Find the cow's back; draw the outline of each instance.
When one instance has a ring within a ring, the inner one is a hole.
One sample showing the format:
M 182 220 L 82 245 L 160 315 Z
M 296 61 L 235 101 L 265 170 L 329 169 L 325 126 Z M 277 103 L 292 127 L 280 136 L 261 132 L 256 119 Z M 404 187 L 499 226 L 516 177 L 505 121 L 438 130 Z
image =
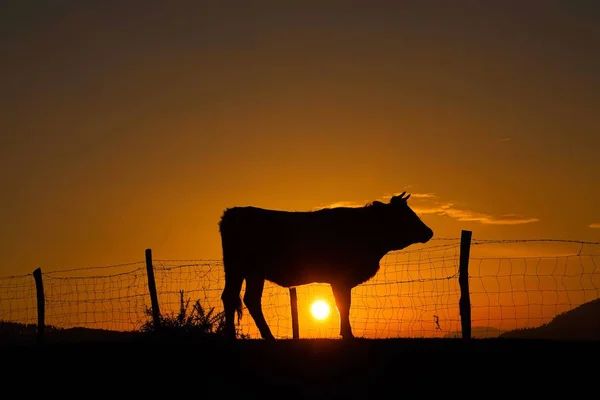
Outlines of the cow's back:
M 353 220 L 352 216 L 339 209 L 329 209 L 314 211 L 289 211 L 271 210 L 248 206 L 250 207 L 236 207 L 227 209 L 221 218 L 220 229 L 222 240 L 230 249 L 265 252 L 267 248 L 274 252 L 278 249 L 284 249 L 293 244 L 300 245 L 306 248 L 313 246 L 333 246 L 336 239 L 343 240 L 359 228 L 359 220 Z
M 360 257 L 360 247 L 363 242 L 363 223 L 359 209 L 328 209 L 306 212 L 270 210 L 253 207 L 234 207 L 226 210 L 220 222 L 225 268 L 234 268 L 244 275 L 256 271 L 270 280 L 285 286 L 330 280 L 339 268 L 347 268 Z

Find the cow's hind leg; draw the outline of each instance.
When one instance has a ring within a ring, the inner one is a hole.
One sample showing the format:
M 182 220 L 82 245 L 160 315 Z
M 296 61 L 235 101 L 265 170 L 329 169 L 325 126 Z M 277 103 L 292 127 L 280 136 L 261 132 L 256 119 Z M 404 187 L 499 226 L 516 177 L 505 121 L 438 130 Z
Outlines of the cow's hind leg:
M 236 310 L 238 313 L 238 319 L 241 318 L 242 306 L 240 295 L 242 285 L 244 278 L 240 275 L 229 273 L 225 273 L 225 285 L 221 297 L 224 308 L 225 319 L 224 336 L 229 339 L 235 339 L 236 335 L 234 319 Z
M 258 328 L 263 339 L 268 340 L 275 340 L 265 319 L 263 314 L 261 301 L 265 282 L 264 278 L 260 277 L 246 277 L 246 289 L 244 297 L 244 302 L 248 309 Z
M 336 303 L 340 318 L 340 335 L 345 339 L 350 339 L 354 338 L 352 331 L 350 322 L 349 318 L 351 303 L 351 288 L 343 285 L 332 285 L 332 289 Z

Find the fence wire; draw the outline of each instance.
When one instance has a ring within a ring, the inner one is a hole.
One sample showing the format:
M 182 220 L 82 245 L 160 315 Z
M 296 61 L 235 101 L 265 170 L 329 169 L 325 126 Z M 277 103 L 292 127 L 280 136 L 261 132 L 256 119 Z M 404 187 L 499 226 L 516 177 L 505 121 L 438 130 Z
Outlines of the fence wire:
M 543 240 L 524 240 L 498 241 L 473 239 L 469 266 L 472 330 L 473 337 L 495 337 L 506 331 L 535 327 L 549 322 L 557 315 L 599 297 L 600 275 L 597 268 L 600 255 L 599 244 L 594 242 Z M 432 244 L 405 251 L 388 253 L 381 261 L 381 269 L 373 279 L 352 290 L 351 322 L 356 336 L 367 338 L 428 337 L 461 337 L 459 301 L 461 295 L 458 280 L 460 248 L 460 238 L 446 238 Z M 147 273 L 145 260 L 126 264 L 48 272 L 43 273 L 46 309 L 46 326 L 59 328 L 91 328 L 115 331 L 138 331 L 151 320 Z M 179 314 L 181 291 L 185 300 L 198 301 L 207 310 L 222 311 L 221 294 L 224 284 L 223 266 L 220 260 L 177 260 L 155 259 L 153 263 L 160 310 L 163 317 Z M 301 338 L 339 338 L 339 319 L 330 285 L 313 284 L 297 287 L 299 327 Z M 35 329 L 37 318 L 35 282 L 31 274 L 0 277 L 0 317 L 4 333 L 9 329 Z M 292 328 L 289 290 L 267 281 L 262 301 L 266 320 L 277 338 L 292 338 Z M 239 331 L 252 338 L 260 338 L 259 332 L 245 308 Z M 312 312 L 312 307 L 319 299 L 329 307 L 329 315 L 320 321 Z

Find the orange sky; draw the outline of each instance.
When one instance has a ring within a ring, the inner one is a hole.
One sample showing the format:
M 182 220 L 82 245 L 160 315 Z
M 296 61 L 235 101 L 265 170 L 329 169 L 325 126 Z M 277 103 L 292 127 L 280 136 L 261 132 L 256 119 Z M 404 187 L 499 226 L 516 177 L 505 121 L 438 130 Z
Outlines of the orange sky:
M 220 259 L 221 251 L 217 224 L 224 207 L 247 205 L 293 210 L 308 210 L 335 203 L 360 204 L 406 190 L 413 193 L 410 203 L 439 237 L 459 237 L 461 229 L 471 229 L 475 239 L 557 238 L 600 241 L 599 175 L 600 83 L 600 8 L 593 2 L 570 3 L 554 1 L 476 5 L 370 2 L 362 6 L 268 7 L 231 2 L 226 6 L 156 2 L 135 3 L 62 1 L 30 8 L 18 2 L 0 7 L 0 48 L 5 56 L 0 66 L 0 184 L 0 251 L 3 257 L 1 275 L 26 274 L 39 266 L 48 271 L 143 260 L 145 248 L 152 248 L 156 259 Z

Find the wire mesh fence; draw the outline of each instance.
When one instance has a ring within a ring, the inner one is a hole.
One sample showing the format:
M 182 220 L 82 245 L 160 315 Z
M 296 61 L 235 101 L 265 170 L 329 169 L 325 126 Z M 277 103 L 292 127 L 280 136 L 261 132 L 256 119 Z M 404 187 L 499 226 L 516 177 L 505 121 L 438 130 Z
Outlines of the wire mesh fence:
M 541 240 L 491 241 L 472 240 L 470 250 L 469 273 L 472 337 L 494 337 L 511 330 L 535 327 L 549 322 L 557 315 L 598 298 L 600 285 L 600 275 L 597 267 L 600 243 L 576 241 Z M 356 336 L 368 338 L 427 337 L 461 337 L 459 269 L 460 238 L 448 238 L 406 251 L 388 253 L 381 261 L 381 268 L 375 277 L 352 290 L 351 322 Z M 146 261 L 125 264 L 43 273 L 45 301 L 45 322 L 47 326 L 61 328 L 83 327 L 117 331 L 138 331 L 152 319 Z M 225 282 L 221 260 L 176 260 L 154 259 L 152 263 L 161 315 L 174 317 L 180 312 L 182 291 L 184 300 L 198 301 L 206 310 L 222 311 L 221 294 Z M 297 287 L 299 333 L 302 338 L 339 338 L 339 319 L 330 285 L 312 284 Z M 35 327 L 37 321 L 36 288 L 32 273 L 27 275 L 0 277 L 0 321 L 15 330 L 16 323 Z M 266 282 L 262 303 L 266 320 L 277 338 L 292 338 L 292 314 L 288 289 Z M 245 309 L 239 331 L 252 338 L 260 338 L 255 323 Z M 313 306 L 320 301 L 321 313 L 316 313 Z
M 600 272 L 598 268 L 600 260 L 600 243 L 565 240 L 538 240 L 475 241 L 473 245 L 469 265 L 470 296 L 472 305 L 471 322 L 474 330 L 481 336 L 496 336 L 505 332 L 539 327 L 549 323 L 557 316 L 598 299 L 600 292 Z M 596 310 L 596 322 L 600 308 L 600 304 Z M 595 323 L 591 315 L 588 323 Z M 578 335 L 574 331 L 571 336 Z

